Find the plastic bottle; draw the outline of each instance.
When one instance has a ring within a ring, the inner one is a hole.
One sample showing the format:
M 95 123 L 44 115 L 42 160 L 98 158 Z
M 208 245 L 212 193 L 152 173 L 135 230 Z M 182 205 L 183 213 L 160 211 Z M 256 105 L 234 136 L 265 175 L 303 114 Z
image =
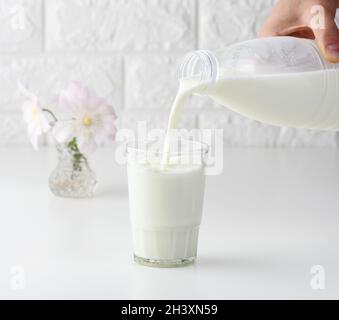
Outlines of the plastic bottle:
M 272 38 L 262 38 L 239 43 L 215 52 L 203 50 L 191 52 L 184 58 L 180 68 L 180 81 L 195 81 L 197 90 L 192 90 L 193 93 L 208 95 L 214 100 L 240 114 L 265 123 L 276 125 L 317 129 L 339 129 L 339 64 L 335 64 L 325 61 L 315 42 L 311 40 L 291 37 L 276 37 Z

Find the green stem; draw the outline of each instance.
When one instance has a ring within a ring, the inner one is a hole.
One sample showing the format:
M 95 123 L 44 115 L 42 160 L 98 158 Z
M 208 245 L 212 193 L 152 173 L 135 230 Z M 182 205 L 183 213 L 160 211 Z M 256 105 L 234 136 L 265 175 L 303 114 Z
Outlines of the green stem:
M 43 108 L 42 111 L 46 112 L 51 115 L 55 122 L 59 121 L 58 120 L 54 113 L 50 110 L 45 108 Z
M 87 163 L 87 159 L 86 158 L 80 151 L 78 147 L 76 138 L 73 138 L 67 145 L 72 155 L 73 159 L 73 167 L 74 171 L 81 171 L 82 169 L 81 162 L 83 162 Z

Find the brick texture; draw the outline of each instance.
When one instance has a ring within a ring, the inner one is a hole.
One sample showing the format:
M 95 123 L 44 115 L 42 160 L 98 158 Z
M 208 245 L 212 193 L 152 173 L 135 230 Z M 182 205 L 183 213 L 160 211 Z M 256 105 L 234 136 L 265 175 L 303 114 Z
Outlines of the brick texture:
M 43 27 L 42 23 L 43 19 L 42 12 L 43 5 L 42 0 L 1 0 L 0 5 L 0 52 L 10 52 L 21 51 L 25 52 L 38 51 L 42 51 L 43 37 Z
M 137 51 L 146 50 L 189 50 L 194 44 L 194 26 L 195 0 L 189 0 L 117 0 L 113 1 L 109 0 L 84 1 L 74 0 L 47 0 L 47 23 L 48 37 L 47 42 L 49 50 L 110 50 L 114 51 L 129 50 Z

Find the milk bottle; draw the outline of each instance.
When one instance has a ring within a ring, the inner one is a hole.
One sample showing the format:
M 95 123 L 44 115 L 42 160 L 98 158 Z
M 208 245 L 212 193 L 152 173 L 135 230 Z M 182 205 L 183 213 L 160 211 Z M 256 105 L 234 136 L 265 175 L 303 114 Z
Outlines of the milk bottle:
M 215 53 L 202 50 L 189 53 L 184 59 L 180 69 L 181 84 L 179 93 L 179 97 L 186 97 L 191 94 L 195 93 L 207 95 L 217 102 L 240 114 L 255 120 L 275 125 L 313 129 L 328 129 L 337 130 L 339 126 L 339 64 L 335 64 L 325 61 L 314 41 L 306 39 L 300 39 L 292 37 L 275 37 L 256 39 L 237 44 Z M 179 103 L 173 106 L 169 123 L 169 128 L 173 126 L 179 116 L 183 104 Z

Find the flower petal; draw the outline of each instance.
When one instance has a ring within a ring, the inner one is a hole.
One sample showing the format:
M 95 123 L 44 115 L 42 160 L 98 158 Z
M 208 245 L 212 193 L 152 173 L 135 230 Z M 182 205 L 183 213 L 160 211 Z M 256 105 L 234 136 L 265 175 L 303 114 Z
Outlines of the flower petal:
M 38 137 L 40 136 L 36 135 L 31 135 L 30 138 L 31 143 L 34 149 L 37 151 L 39 150 L 38 141 Z
M 91 96 L 91 93 L 88 87 L 77 81 L 72 81 L 69 85 L 67 92 L 68 92 L 69 97 L 75 100 L 77 100 L 83 103 L 87 103 L 89 100 Z
M 58 104 L 61 110 L 68 112 L 69 118 L 73 120 L 72 124 L 72 128 L 66 129 L 55 128 L 55 134 L 57 141 L 62 140 L 69 139 L 73 137 L 77 139 L 79 150 L 85 154 L 89 154 L 95 151 L 101 138 L 114 140 L 116 131 L 115 121 L 117 117 L 112 106 L 104 99 L 79 82 L 74 81 L 69 84 L 67 89 L 61 92 L 57 98 Z M 84 119 L 88 119 L 89 121 L 84 122 Z
M 42 133 L 42 131 L 40 127 L 36 126 L 35 127 L 31 126 L 29 129 L 29 136 L 31 143 L 33 147 L 36 151 L 39 149 L 38 144 L 39 137 Z
M 102 121 L 102 125 L 105 132 L 108 138 L 109 139 L 113 141 L 115 140 L 115 138 L 117 130 L 115 123 L 115 117 L 105 117 Z
M 91 136 L 87 136 L 83 135 L 78 137 L 77 136 L 77 141 L 80 152 L 84 154 L 85 155 L 89 155 L 95 152 L 97 148 L 97 145 L 95 139 Z
M 50 126 L 48 121 L 44 115 L 42 114 L 41 113 L 41 118 L 40 120 L 41 124 L 41 128 L 43 132 L 43 133 L 47 133 L 50 130 L 51 126 Z
M 35 101 L 37 100 L 37 96 L 31 92 L 19 81 L 18 80 L 17 84 L 20 91 L 24 96 L 31 100 L 35 100 Z
M 73 131 L 73 126 L 72 122 L 74 121 L 58 121 L 53 128 L 53 135 L 55 139 L 58 143 L 66 143 L 70 141 L 74 136 Z

